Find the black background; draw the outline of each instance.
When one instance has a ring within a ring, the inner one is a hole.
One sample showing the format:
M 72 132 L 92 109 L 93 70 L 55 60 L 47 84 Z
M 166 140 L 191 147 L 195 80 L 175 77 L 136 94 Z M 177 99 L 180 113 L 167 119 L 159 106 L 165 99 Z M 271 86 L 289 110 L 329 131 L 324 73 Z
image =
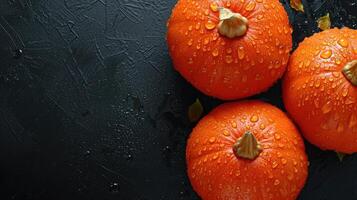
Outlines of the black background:
M 152 200 L 199 199 L 189 185 L 185 170 L 185 142 L 194 124 L 187 120 L 187 108 L 199 97 L 206 113 L 221 102 L 205 96 L 195 90 L 173 70 L 165 42 L 166 22 L 176 0 L 0 0 L 0 199 L 66 200 L 71 199 L 115 199 L 130 200 L 145 199 Z M 299 199 L 314 200 L 357 199 L 357 155 L 352 155 L 339 162 L 334 152 L 324 152 L 306 143 L 310 162 L 309 179 Z M 356 29 L 357 0 L 303 0 L 306 13 L 299 13 L 291 9 L 286 1 L 282 1 L 288 13 L 294 29 L 294 46 L 305 37 L 319 31 L 315 20 L 329 12 L 334 27 L 347 26 Z M 282 107 L 279 82 L 269 91 L 256 97 Z

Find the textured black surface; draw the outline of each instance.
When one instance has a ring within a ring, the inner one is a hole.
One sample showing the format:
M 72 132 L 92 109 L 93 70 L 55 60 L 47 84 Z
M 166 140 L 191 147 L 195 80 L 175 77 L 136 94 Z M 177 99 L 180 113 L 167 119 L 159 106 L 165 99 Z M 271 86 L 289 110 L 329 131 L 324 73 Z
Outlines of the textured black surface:
M 185 82 L 172 68 L 165 41 L 166 21 L 176 0 L 0 0 L 0 199 L 66 200 L 71 199 L 114 199 L 131 200 L 144 199 L 153 200 L 198 199 L 187 180 L 185 169 L 185 141 L 194 124 L 187 122 L 187 108 L 198 97 L 203 103 L 206 113 L 221 102 L 202 95 Z M 307 143 L 307 150 L 310 161 L 310 177 L 299 199 L 314 200 L 357 199 L 357 155 L 348 156 L 341 164 L 333 152 L 323 152 Z M 306 36 L 318 31 L 315 20 L 329 11 L 333 26 L 348 26 L 356 29 L 357 0 L 303 0 L 306 12 L 298 13 L 290 8 L 286 1 L 282 1 L 293 25 L 295 45 Z M 281 107 L 280 88 L 279 84 L 258 97 Z

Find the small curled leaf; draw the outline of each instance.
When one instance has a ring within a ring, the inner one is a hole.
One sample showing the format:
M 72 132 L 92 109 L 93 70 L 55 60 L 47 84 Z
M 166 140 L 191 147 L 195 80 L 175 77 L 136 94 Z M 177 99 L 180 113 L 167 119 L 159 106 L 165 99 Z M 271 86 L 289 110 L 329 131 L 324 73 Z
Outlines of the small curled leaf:
M 188 113 L 188 117 L 190 122 L 194 122 L 198 121 L 201 117 L 203 113 L 203 107 L 199 99 L 197 98 L 195 102 L 191 105 L 189 106 Z
M 336 153 L 338 158 L 341 163 L 346 155 L 345 153 L 337 152 Z
M 317 22 L 318 23 L 318 27 L 322 30 L 325 30 L 330 29 L 331 25 L 331 23 L 329 13 L 326 14 L 326 15 L 319 18 Z
M 304 7 L 301 1 L 302 0 L 290 0 L 290 6 L 294 9 L 298 11 L 304 12 Z

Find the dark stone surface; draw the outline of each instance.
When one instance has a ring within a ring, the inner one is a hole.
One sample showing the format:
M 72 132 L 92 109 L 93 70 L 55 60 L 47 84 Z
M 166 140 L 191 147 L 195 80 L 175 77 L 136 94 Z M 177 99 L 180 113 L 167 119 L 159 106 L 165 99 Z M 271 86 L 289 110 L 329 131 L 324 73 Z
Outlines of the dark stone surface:
M 187 122 L 187 108 L 197 97 L 201 99 L 206 113 L 221 102 L 200 94 L 182 79 L 172 68 L 165 41 L 166 21 L 176 0 L 0 0 L 0 199 L 48 200 L 89 199 L 155 200 L 198 199 L 189 184 L 185 169 L 185 142 L 194 124 Z M 357 199 L 357 159 L 355 155 L 349 156 L 340 164 L 334 152 L 324 152 L 307 144 L 307 150 L 310 161 L 310 177 L 299 199 L 314 200 Z M 315 20 L 329 11 L 333 26 L 348 26 L 356 29 L 357 0 L 303 0 L 306 12 L 298 13 L 290 8 L 287 1 L 282 1 L 293 25 L 295 46 L 306 36 L 318 31 Z M 282 107 L 280 88 L 279 83 L 269 91 L 257 97 Z

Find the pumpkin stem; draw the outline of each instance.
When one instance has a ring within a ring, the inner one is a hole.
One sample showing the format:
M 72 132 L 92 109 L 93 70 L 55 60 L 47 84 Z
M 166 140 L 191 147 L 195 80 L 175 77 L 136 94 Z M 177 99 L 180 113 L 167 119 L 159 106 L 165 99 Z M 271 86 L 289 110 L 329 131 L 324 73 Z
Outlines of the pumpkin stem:
M 224 8 L 220 8 L 219 10 L 219 14 L 220 22 L 218 25 L 218 30 L 220 34 L 227 37 L 232 39 L 233 38 L 241 36 L 245 34 L 247 30 L 248 22 L 247 18 L 238 13 L 233 13 L 230 9 Z
M 259 155 L 262 150 L 262 149 L 259 143 L 255 137 L 251 132 L 247 131 L 242 137 L 238 139 L 238 141 L 234 144 L 233 149 L 234 153 L 237 157 L 237 158 L 241 157 L 242 158 L 253 160 Z
M 349 83 L 350 81 L 352 85 L 357 86 L 357 60 L 354 60 L 350 62 L 346 64 L 346 65 L 343 69 L 342 71 L 347 80 L 349 80 Z

